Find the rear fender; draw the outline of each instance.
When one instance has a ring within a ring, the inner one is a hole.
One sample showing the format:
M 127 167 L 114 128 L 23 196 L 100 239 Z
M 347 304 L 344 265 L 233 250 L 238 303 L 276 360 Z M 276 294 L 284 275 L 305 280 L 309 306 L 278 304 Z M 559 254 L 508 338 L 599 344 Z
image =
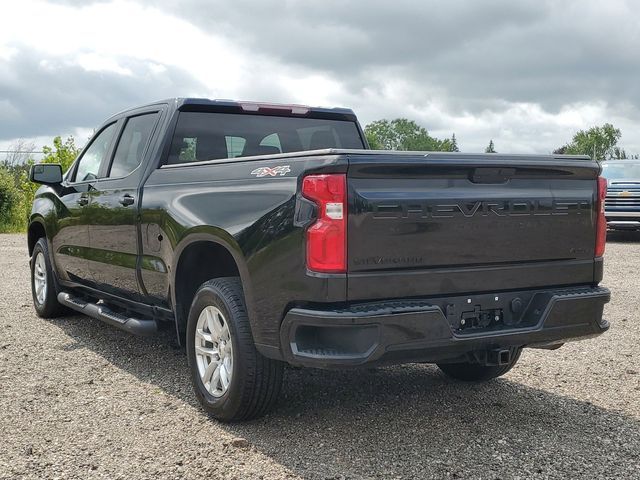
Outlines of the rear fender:
M 255 319 L 253 307 L 253 299 L 250 278 L 243 251 L 234 238 L 227 232 L 219 228 L 207 226 L 200 226 L 189 230 L 185 233 L 175 248 L 171 268 L 171 300 L 175 315 L 176 329 L 180 338 L 179 325 L 182 320 L 179 316 L 180 311 L 177 305 L 176 282 L 177 271 L 180 259 L 184 251 L 191 245 L 198 242 L 212 242 L 224 248 L 233 258 L 240 276 L 244 293 L 246 306 L 251 325 L 253 326 Z

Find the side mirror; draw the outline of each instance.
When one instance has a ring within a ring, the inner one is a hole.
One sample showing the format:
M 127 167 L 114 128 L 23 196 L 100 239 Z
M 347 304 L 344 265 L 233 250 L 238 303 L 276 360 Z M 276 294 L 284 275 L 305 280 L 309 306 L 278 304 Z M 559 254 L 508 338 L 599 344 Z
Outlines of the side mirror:
M 62 183 L 63 178 L 62 173 L 62 168 L 60 164 L 48 164 L 36 164 L 31 166 L 29 178 L 32 182 L 41 184 L 54 185 Z

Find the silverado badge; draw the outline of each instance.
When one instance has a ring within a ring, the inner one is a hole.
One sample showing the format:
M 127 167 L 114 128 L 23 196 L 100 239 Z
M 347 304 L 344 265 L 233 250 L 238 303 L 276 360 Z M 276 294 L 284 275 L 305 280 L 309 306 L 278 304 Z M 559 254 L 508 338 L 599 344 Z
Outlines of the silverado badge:
M 251 175 L 255 175 L 258 177 L 272 176 L 274 177 L 279 175 L 283 176 L 291 171 L 289 165 L 284 165 L 278 166 L 272 168 L 266 167 L 262 167 L 255 169 L 251 172 Z

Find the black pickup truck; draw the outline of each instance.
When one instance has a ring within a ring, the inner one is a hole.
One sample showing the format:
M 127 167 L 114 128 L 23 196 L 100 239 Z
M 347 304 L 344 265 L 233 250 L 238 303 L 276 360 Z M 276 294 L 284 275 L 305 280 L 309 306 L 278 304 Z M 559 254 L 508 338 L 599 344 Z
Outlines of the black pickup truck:
M 459 380 L 480 381 L 503 375 L 516 363 L 524 347 L 553 349 L 570 340 L 596 336 L 609 328 L 602 316 L 610 292 L 601 286 L 606 228 L 603 205 L 607 187 L 597 163 L 587 157 L 371 151 L 352 110 L 176 98 L 122 112 L 105 121 L 64 176 L 59 165 L 39 164 L 32 167 L 31 180 L 43 184 L 35 196 L 28 232 L 34 306 L 39 316 L 51 317 L 72 309 L 133 333 L 147 335 L 169 326 L 186 349 L 195 392 L 204 409 L 221 421 L 240 420 L 262 415 L 274 405 L 281 387 L 284 365 L 339 368 L 406 362 L 435 362 L 444 373 Z

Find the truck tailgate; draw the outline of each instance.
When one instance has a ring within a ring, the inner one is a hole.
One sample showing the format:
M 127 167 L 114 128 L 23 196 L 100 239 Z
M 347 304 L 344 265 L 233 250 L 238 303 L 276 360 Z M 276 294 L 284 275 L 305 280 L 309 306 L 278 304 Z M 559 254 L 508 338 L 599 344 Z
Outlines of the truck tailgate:
M 587 158 L 488 155 L 379 153 L 349 156 L 348 182 L 349 194 L 348 238 L 348 295 L 350 300 L 380 297 L 392 298 L 500 290 L 541 286 L 592 283 L 594 278 L 595 211 L 598 165 Z

